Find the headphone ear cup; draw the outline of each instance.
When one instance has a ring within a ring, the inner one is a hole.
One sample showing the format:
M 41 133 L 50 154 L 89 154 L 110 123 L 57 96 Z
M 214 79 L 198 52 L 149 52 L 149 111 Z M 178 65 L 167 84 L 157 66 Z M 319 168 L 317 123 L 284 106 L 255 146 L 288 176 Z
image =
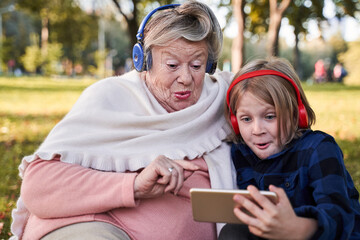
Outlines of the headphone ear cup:
M 145 67 L 144 60 L 144 54 L 142 45 L 140 43 L 136 43 L 133 48 L 133 52 L 132 55 L 134 67 L 138 72 L 142 72 L 143 71 Z
M 145 66 L 144 71 L 149 71 L 151 69 L 152 65 L 152 56 L 151 51 L 148 51 L 146 55 L 146 68 Z
M 308 128 L 308 117 L 307 112 L 304 105 L 303 104 L 299 104 L 298 108 L 299 114 L 299 124 L 298 122 L 299 128 Z
M 240 133 L 238 124 L 236 116 L 233 114 L 231 114 L 230 118 L 233 129 L 236 135 L 239 135 Z
M 217 65 L 217 62 L 214 62 L 210 60 L 207 61 L 206 69 L 206 73 L 213 74 L 215 73 Z

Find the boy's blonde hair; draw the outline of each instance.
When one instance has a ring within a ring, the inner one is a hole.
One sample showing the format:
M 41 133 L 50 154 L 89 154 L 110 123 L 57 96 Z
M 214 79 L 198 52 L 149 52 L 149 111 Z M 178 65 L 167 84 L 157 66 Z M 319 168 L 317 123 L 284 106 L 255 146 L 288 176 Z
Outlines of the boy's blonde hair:
M 296 92 L 292 84 L 287 80 L 279 76 L 273 75 L 264 75 L 243 80 L 236 84 L 232 89 L 229 96 L 229 101 L 230 107 L 234 115 L 236 116 L 236 112 L 238 99 L 242 97 L 245 92 L 249 92 L 258 98 L 275 107 L 276 114 L 278 121 L 278 132 L 279 140 L 282 132 L 285 136 L 286 142 L 280 142 L 281 145 L 286 145 L 294 138 L 301 136 L 302 129 L 298 126 L 299 113 Z M 274 57 L 267 59 L 261 59 L 252 61 L 247 64 L 235 75 L 234 80 L 243 74 L 259 70 L 274 70 L 283 73 L 292 79 L 298 88 L 302 102 L 305 107 L 308 117 L 308 127 L 305 129 L 310 129 L 315 122 L 316 118 L 314 111 L 312 110 L 301 86 L 301 83 L 299 78 L 291 64 L 285 59 Z M 230 115 L 229 108 L 226 104 L 225 115 L 228 121 L 230 122 Z M 232 140 L 243 140 L 240 134 Z

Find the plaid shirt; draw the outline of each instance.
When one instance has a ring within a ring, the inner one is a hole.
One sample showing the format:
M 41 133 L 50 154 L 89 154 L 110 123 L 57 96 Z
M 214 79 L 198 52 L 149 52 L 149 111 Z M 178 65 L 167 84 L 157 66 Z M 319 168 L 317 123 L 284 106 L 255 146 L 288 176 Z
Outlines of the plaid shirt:
M 232 157 L 237 173 L 237 184 L 240 189 L 245 189 L 249 185 L 253 185 L 257 187 L 261 190 L 267 190 L 270 184 L 283 188 L 287 194 L 297 216 L 312 218 L 318 220 L 318 228 L 312 239 L 360 239 L 360 213 L 359 194 L 355 187 L 351 178 L 344 165 L 342 152 L 332 136 L 322 132 L 308 130 L 298 139 L 294 140 L 281 152 L 273 155 L 264 160 L 260 160 L 245 144 L 233 144 L 231 151 Z

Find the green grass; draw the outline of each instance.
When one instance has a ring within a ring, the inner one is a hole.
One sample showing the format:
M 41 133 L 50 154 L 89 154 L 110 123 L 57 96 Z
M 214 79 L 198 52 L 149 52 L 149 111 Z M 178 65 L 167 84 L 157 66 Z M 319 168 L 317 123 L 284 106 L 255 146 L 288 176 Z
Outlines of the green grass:
M 17 168 L 23 156 L 31 154 L 40 144 L 54 125 L 64 116 L 75 102 L 84 88 L 95 81 L 87 79 L 54 79 L 38 77 L 12 78 L 0 77 L 0 179 L 0 225 L 4 224 L 0 235 L 0 239 L 9 239 L 10 218 L 11 211 L 15 206 L 20 190 L 20 181 Z M 345 163 L 358 189 L 360 189 L 360 147 L 360 87 L 354 87 L 335 84 L 326 84 L 322 85 L 303 86 L 311 104 L 317 115 L 317 122 L 313 129 L 320 129 L 333 135 L 343 150 L 345 159 Z
M 317 117 L 317 122 L 313 128 L 322 130 L 334 136 L 338 140 L 343 139 L 354 140 L 360 137 L 360 86 L 347 86 L 339 84 L 329 84 L 331 83 L 323 85 L 314 85 L 310 86 L 304 85 L 304 89 L 308 99 Z
M 3 222 L 3 229 L 0 234 L 0 239 L 8 239 L 10 233 L 11 211 L 15 206 L 20 190 L 20 179 L 18 175 L 18 166 L 23 156 L 33 153 L 43 140 L 51 129 L 68 111 L 75 102 L 83 90 L 95 80 L 85 79 L 52 79 L 39 77 L 33 78 L 0 78 L 0 173 L 0 227 Z
M 326 84 L 308 86 L 304 84 L 304 90 L 311 105 L 316 114 L 317 119 L 316 123 L 313 127 L 314 131 L 316 129 L 324 131 L 334 136 L 337 142 L 343 151 L 345 164 L 354 181 L 356 188 L 360 191 L 360 123 L 360 86 L 346 86 L 341 84 L 331 83 Z

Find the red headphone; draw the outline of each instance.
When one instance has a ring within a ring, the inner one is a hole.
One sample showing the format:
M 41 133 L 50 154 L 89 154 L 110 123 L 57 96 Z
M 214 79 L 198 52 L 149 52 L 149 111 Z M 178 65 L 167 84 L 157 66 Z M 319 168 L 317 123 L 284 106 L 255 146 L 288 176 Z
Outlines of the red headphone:
M 226 100 L 227 100 L 227 106 L 229 107 L 230 113 L 230 120 L 236 135 L 240 133 L 238 124 L 236 116 L 233 113 L 230 106 L 230 93 L 233 87 L 238 83 L 243 80 L 254 77 L 258 76 L 269 75 L 276 75 L 281 77 L 287 80 L 291 83 L 295 90 L 297 97 L 299 116 L 298 124 L 299 128 L 307 128 L 308 126 L 308 117 L 306 109 L 302 102 L 300 95 L 299 89 L 298 88 L 294 81 L 286 75 L 278 71 L 272 70 L 258 70 L 252 72 L 246 73 L 240 76 L 233 81 L 229 87 Z

